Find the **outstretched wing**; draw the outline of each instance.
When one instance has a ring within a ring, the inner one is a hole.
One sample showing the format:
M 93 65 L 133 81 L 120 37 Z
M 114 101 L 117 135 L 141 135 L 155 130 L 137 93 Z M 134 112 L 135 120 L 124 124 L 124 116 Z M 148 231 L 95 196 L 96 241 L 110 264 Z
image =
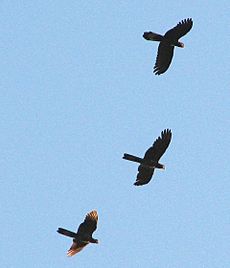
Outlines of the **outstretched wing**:
M 146 184 L 150 181 L 153 175 L 154 171 L 154 169 L 147 167 L 141 164 L 138 168 L 138 172 L 136 180 L 137 181 L 133 184 L 137 186 L 138 186 Z
M 81 251 L 89 242 L 85 242 L 79 241 L 76 242 L 74 241 L 70 248 L 67 252 L 67 256 L 72 256 Z
M 161 136 L 156 139 L 152 146 L 147 150 L 145 154 L 144 159 L 147 159 L 158 162 L 161 157 L 165 152 L 169 145 L 172 137 L 172 133 L 170 129 L 166 129 L 161 132 Z
M 188 33 L 191 29 L 193 25 L 193 22 L 191 18 L 187 18 L 189 19 L 185 19 L 178 23 L 176 26 L 165 33 L 164 37 L 174 40 L 177 40 Z
M 98 215 L 96 210 L 93 210 L 87 214 L 83 223 L 81 223 L 78 229 L 77 233 L 80 235 L 88 236 L 92 236 L 92 234 L 96 229 L 97 227 Z
M 166 72 L 170 65 L 173 57 L 174 47 L 175 46 L 170 46 L 167 42 L 161 41 L 158 47 L 158 51 L 156 61 L 153 72 L 157 75 L 164 74 L 162 73 Z

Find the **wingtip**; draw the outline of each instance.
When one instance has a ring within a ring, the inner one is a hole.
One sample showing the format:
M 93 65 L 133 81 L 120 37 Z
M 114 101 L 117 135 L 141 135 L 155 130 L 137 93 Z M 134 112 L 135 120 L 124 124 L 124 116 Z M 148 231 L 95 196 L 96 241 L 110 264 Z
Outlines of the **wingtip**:
M 88 218 L 88 217 L 96 220 L 97 222 L 98 220 L 98 213 L 96 209 L 93 210 L 88 213 L 87 212 L 86 218 Z
M 172 135 L 172 133 L 171 129 L 167 128 L 168 129 L 164 129 L 161 133 L 161 135 L 169 134 Z
M 69 250 L 67 253 L 67 257 L 71 257 L 77 253 L 72 250 Z
M 154 66 L 153 72 L 154 74 L 159 76 L 160 75 L 164 73 L 165 71 L 166 73 L 166 70 L 163 72 L 160 71 L 157 66 L 155 68 Z
M 137 182 L 133 183 L 134 186 L 141 186 L 142 185 L 139 181 L 135 181 Z
M 193 19 L 191 18 L 187 18 L 185 19 L 184 20 L 183 18 L 182 23 L 186 23 L 189 22 L 193 23 Z

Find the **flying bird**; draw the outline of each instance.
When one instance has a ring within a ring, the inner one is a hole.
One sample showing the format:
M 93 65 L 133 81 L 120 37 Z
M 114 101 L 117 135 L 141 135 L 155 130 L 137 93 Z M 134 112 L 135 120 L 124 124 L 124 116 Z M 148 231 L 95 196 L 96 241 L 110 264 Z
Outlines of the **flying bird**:
M 188 33 L 191 29 L 193 25 L 193 22 L 191 18 L 187 18 L 189 19 L 185 19 L 180 22 L 173 28 L 166 32 L 164 36 L 161 35 L 150 31 L 151 32 L 144 32 L 143 37 L 147 40 L 155 41 L 159 41 L 160 43 L 158 47 L 158 51 L 156 60 L 153 72 L 157 75 L 164 74 L 162 73 L 166 72 L 170 65 L 173 57 L 174 47 L 176 46 L 181 48 L 185 47 L 183 43 L 179 41 L 180 38 Z
M 125 153 L 123 157 L 123 159 L 139 163 L 138 172 L 136 180 L 134 184 L 134 185 L 138 186 L 148 184 L 151 179 L 153 175 L 155 168 L 161 169 L 165 168 L 163 164 L 159 163 L 159 161 L 162 156 L 165 152 L 169 145 L 172 137 L 172 133 L 170 129 L 166 129 L 161 132 L 161 137 L 158 137 L 153 144 L 146 152 L 143 159 L 136 156 Z
M 81 251 L 84 247 L 90 243 L 98 243 L 98 240 L 93 238 L 92 235 L 95 230 L 96 230 L 97 226 L 98 219 L 98 215 L 96 210 L 93 210 L 87 214 L 83 222 L 80 224 L 76 233 L 62 228 L 58 228 L 57 232 L 63 235 L 73 238 L 73 242 L 70 248 L 67 252 L 67 256 L 72 256 Z

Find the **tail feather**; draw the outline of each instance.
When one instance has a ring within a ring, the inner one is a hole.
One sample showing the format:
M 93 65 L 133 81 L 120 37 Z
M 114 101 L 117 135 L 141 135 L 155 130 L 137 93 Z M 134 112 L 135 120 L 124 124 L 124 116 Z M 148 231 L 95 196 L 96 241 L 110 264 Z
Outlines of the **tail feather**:
M 70 231 L 62 228 L 58 228 L 57 232 L 61 234 L 66 236 L 75 238 L 76 237 L 76 233 Z
M 162 41 L 163 37 L 162 35 L 156 33 L 149 31 L 151 32 L 144 32 L 143 36 L 146 40 L 157 41 Z
M 131 154 L 124 153 L 123 159 L 135 162 L 140 163 L 144 162 L 143 161 L 143 159 L 135 156 L 133 155 L 129 155 Z

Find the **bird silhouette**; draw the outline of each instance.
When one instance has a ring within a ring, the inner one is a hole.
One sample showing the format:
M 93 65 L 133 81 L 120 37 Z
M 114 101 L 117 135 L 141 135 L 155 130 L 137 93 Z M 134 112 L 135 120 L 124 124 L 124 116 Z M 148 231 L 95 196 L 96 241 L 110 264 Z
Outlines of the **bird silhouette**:
M 158 47 L 158 51 L 156 60 L 153 72 L 157 75 L 164 74 L 162 73 L 166 72 L 170 65 L 173 57 L 174 49 L 175 46 L 182 48 L 185 47 L 183 43 L 179 41 L 180 38 L 188 33 L 191 29 L 193 25 L 193 22 L 191 18 L 188 18 L 183 20 L 176 25 L 176 26 L 165 33 L 164 36 L 150 31 L 151 32 L 144 32 L 143 37 L 147 40 L 155 41 L 159 41 L 160 43 Z
M 90 243 L 98 243 L 98 240 L 93 238 L 92 235 L 95 230 L 96 230 L 97 226 L 98 219 L 98 215 L 96 210 L 93 210 L 87 214 L 83 222 L 80 224 L 76 233 L 62 228 L 58 228 L 57 232 L 63 235 L 73 238 L 73 242 L 70 248 L 67 253 L 67 256 L 72 256 L 81 251 L 84 247 Z
M 134 185 L 138 186 L 148 184 L 151 179 L 153 175 L 155 168 L 162 169 L 164 169 L 164 165 L 159 163 L 159 161 L 162 156 L 165 152 L 169 145 L 172 137 L 172 133 L 170 129 L 166 129 L 161 132 L 161 137 L 158 137 L 153 144 L 146 152 L 143 159 L 136 156 L 130 154 L 124 153 L 123 159 L 139 163 L 138 172 L 136 180 L 134 184 Z

